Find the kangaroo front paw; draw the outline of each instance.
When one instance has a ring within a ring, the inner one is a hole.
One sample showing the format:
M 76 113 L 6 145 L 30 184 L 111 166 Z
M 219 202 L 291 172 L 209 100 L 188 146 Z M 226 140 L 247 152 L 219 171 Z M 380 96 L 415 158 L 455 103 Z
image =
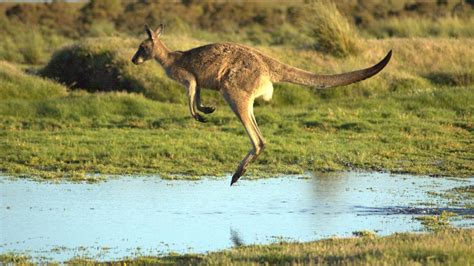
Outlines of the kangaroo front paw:
M 214 112 L 215 111 L 215 107 L 207 106 L 203 106 L 200 108 L 200 112 L 201 111 L 206 114 L 209 114 Z
M 195 119 L 196 120 L 203 123 L 207 122 L 206 118 L 197 113 L 193 116 Z

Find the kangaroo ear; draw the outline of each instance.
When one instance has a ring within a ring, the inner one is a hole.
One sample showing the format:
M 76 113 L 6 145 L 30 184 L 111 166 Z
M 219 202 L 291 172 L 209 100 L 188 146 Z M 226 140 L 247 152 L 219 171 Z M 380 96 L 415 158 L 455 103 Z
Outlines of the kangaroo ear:
M 155 32 L 156 36 L 159 36 L 157 37 L 161 36 L 162 32 L 163 34 L 164 29 L 164 25 L 162 24 L 160 24 Z
M 156 36 L 152 29 L 147 25 L 145 25 L 145 30 L 148 35 L 149 39 L 153 41 L 156 39 Z

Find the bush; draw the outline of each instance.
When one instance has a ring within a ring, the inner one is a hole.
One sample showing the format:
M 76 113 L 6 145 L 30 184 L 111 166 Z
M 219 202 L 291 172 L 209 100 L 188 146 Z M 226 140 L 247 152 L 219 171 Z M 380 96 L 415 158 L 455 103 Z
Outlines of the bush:
M 63 49 L 55 53 L 45 68 L 40 71 L 41 75 L 52 78 L 73 88 L 77 88 L 84 89 L 90 92 L 101 91 L 123 91 L 141 93 L 149 98 L 165 102 L 183 102 L 185 98 L 182 94 L 182 89 L 180 85 L 167 78 L 161 66 L 151 61 L 137 67 L 131 63 L 131 58 L 133 54 L 138 46 L 138 41 L 133 39 L 123 39 L 115 37 L 109 37 L 107 38 L 90 38 Z
M 355 30 L 345 17 L 341 15 L 334 3 L 320 0 L 312 3 L 308 6 L 308 11 L 310 15 L 303 18 L 303 30 L 307 30 L 309 36 L 315 38 L 315 41 L 313 45 L 315 49 L 337 56 L 342 57 L 357 53 L 358 38 Z

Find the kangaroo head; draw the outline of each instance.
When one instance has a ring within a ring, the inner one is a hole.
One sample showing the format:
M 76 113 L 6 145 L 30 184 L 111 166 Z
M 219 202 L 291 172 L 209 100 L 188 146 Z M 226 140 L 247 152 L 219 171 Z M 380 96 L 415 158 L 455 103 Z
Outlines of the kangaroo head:
M 158 41 L 159 43 L 159 38 L 162 33 L 164 28 L 163 24 L 160 24 L 157 30 L 153 31 L 149 26 L 145 26 L 145 30 L 148 35 L 148 38 L 142 42 L 139 46 L 138 50 L 132 58 L 132 62 L 137 65 L 142 63 L 155 57 L 155 47 L 157 43 Z

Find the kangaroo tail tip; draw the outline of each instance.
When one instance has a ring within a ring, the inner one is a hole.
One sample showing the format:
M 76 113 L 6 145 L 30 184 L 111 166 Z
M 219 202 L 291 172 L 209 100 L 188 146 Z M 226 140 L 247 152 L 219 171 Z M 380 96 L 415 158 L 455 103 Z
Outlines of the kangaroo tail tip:
M 392 56 L 392 49 L 390 49 L 386 56 L 383 60 L 384 62 L 388 63 L 390 60 Z

